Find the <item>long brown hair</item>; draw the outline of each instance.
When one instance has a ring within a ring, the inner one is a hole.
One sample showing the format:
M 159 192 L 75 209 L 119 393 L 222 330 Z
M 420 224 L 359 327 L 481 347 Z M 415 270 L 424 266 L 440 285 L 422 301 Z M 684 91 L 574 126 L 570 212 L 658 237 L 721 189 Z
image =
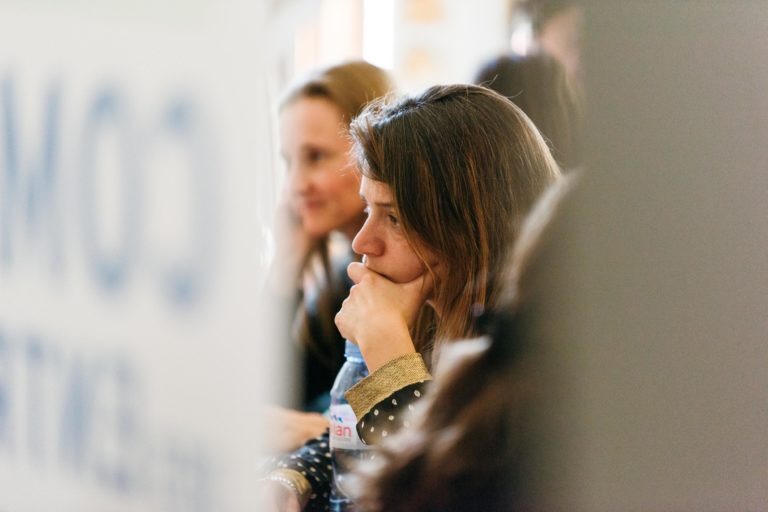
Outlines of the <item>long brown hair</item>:
M 422 400 L 410 420 L 412 426 L 399 432 L 380 446 L 375 459 L 360 468 L 362 478 L 357 481 L 363 492 L 358 502 L 362 510 L 381 512 L 405 512 L 416 510 L 423 512 L 507 512 L 539 509 L 530 506 L 535 500 L 533 486 L 537 476 L 531 473 L 536 443 L 536 407 L 546 400 L 539 333 L 531 326 L 541 321 L 541 288 L 547 286 L 551 261 L 543 257 L 544 251 L 552 252 L 552 243 L 556 241 L 556 216 L 574 185 L 574 177 L 560 179 L 547 191 L 525 223 L 514 251 L 507 260 L 504 290 L 494 311 L 486 311 L 479 320 L 478 329 L 487 337 L 454 346 L 463 349 L 448 368 L 441 366 L 429 395 Z
M 375 102 L 352 122 L 350 129 L 361 171 L 367 178 L 384 183 L 391 188 L 405 233 L 414 249 L 421 244 L 440 258 L 442 278 L 435 281 L 434 304 L 440 318 L 433 318 L 434 311 L 424 307 L 413 335 L 417 350 L 428 353 L 434 342 L 463 338 L 472 335 L 471 310 L 475 307 L 486 307 L 495 303 L 505 252 L 518 232 L 521 221 L 535 200 L 560 172 L 543 139 L 529 119 L 507 99 L 485 88 L 469 85 L 434 86 L 418 95 L 405 97 L 394 102 Z M 419 255 L 428 271 L 435 274 L 423 255 Z

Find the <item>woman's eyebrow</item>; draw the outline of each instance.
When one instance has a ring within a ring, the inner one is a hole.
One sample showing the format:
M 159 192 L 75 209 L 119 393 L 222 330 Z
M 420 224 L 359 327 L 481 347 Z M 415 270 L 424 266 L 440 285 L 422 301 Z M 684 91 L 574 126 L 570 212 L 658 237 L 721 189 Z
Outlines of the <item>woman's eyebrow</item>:
M 391 202 L 378 202 L 374 201 L 372 204 L 375 206 L 383 208 L 393 208 L 394 204 Z M 366 205 L 370 205 L 369 201 L 368 201 L 364 195 L 360 194 L 361 199 Z

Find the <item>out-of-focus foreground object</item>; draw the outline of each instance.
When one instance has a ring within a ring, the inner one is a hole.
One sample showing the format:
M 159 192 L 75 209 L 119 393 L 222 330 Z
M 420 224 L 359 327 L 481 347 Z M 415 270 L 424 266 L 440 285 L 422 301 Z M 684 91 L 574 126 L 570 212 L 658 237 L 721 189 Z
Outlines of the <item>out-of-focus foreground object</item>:
M 762 1 L 617 2 L 613 0 L 585 1 L 585 89 L 588 100 L 586 170 L 562 245 L 560 265 L 551 280 L 552 298 L 541 319 L 552 345 L 552 374 L 564 403 L 550 414 L 542 442 L 549 446 L 547 472 L 540 491 L 550 510 L 599 511 L 698 510 L 765 510 L 768 505 L 768 267 L 768 95 L 768 11 Z
M 264 69 L 265 29 L 279 2 L 202 1 L 117 1 L 104 3 L 73 1 L 9 1 L 0 6 L 0 483 L 0 510 L 254 511 L 251 494 L 258 424 L 256 401 L 265 393 L 274 362 L 269 325 L 259 311 L 269 225 L 277 189 L 272 179 Z

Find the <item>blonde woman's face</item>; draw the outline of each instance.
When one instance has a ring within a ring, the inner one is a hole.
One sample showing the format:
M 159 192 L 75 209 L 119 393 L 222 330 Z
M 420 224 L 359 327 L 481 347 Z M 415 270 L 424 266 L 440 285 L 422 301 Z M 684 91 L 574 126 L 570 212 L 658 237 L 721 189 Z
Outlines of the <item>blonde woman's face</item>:
M 352 238 L 362 223 L 364 206 L 359 196 L 359 176 L 350 157 L 351 142 L 348 137 L 341 113 L 334 104 L 324 98 L 300 98 L 284 107 L 280 116 L 280 136 L 281 152 L 287 167 L 288 191 L 292 208 L 301 220 L 302 225 L 311 237 L 322 237 L 333 231 L 339 231 Z
M 363 261 L 367 267 L 397 283 L 409 282 L 424 274 L 426 268 L 405 236 L 398 213 L 395 208 L 393 196 L 389 185 L 362 177 L 360 193 L 366 205 L 367 219 L 355 238 L 352 245 L 354 252 L 364 256 Z M 432 266 L 436 258 L 427 250 L 420 247 L 420 251 Z

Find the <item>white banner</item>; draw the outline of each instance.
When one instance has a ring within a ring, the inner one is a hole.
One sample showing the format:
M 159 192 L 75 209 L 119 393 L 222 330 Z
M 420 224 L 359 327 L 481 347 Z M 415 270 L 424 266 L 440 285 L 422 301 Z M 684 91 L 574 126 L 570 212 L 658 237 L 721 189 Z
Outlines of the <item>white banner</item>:
M 74 510 L 209 511 L 253 510 L 251 491 L 259 436 L 256 405 L 265 394 L 274 357 L 269 326 L 261 320 L 260 287 L 264 274 L 268 220 L 275 203 L 262 53 L 266 20 L 260 2 L 202 1 L 156 3 L 150 2 L 6 2 L 0 9 L 0 511 Z

